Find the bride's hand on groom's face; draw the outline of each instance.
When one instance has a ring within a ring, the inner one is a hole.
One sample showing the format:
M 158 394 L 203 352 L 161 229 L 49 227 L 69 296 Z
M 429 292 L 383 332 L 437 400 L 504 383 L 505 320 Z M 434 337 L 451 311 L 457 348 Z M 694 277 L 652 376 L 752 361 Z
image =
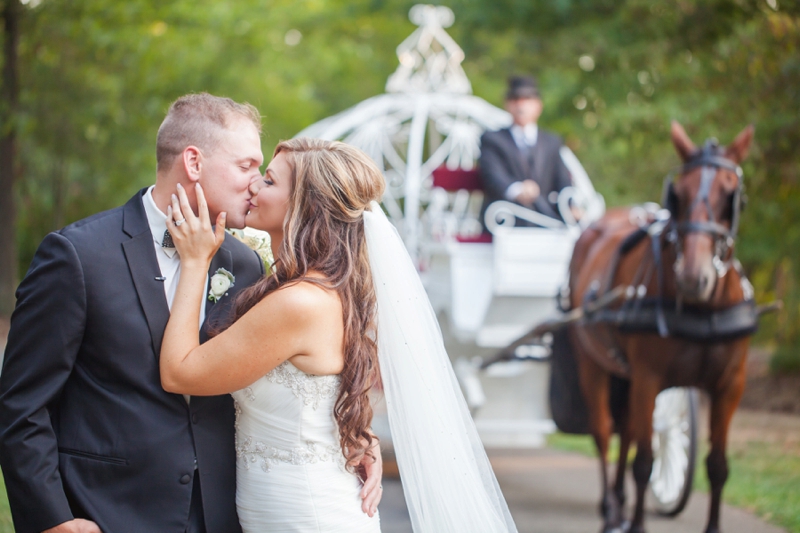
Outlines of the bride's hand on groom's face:
M 183 265 L 195 262 L 202 264 L 206 268 L 224 240 L 226 213 L 220 213 L 216 221 L 216 231 L 212 227 L 207 203 L 202 188 L 199 184 L 195 184 L 198 213 L 197 217 L 193 212 L 184 188 L 179 183 L 177 195 L 173 194 L 171 204 L 168 208 L 167 225 L 181 259 Z

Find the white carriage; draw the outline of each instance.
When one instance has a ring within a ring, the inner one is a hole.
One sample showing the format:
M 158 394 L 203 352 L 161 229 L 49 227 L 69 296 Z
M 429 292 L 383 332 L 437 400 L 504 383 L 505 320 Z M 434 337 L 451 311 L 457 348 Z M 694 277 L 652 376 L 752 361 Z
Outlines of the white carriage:
M 312 125 L 297 135 L 344 141 L 358 147 L 371 156 L 385 174 L 388 186 L 382 204 L 401 234 L 419 271 L 439 318 L 449 352 L 486 447 L 541 447 L 545 435 L 555 430 L 548 403 L 549 351 L 543 346 L 520 347 L 518 359 L 478 372 L 483 357 L 512 343 L 538 323 L 557 314 L 556 297 L 565 280 L 573 246 L 583 227 L 602 216 L 606 206 L 573 153 L 565 146 L 561 155 L 573 178 L 573 186 L 562 191 L 557 202 L 565 223 L 505 201 L 492 204 L 486 214 L 491 240 L 481 236 L 482 227 L 477 218 L 482 198 L 476 169 L 482 132 L 511 125 L 510 114 L 471 94 L 471 85 L 461 66 L 463 51 L 444 30 L 454 22 L 453 12 L 445 6 L 414 5 L 409 18 L 420 27 L 397 48 L 399 66 L 387 81 L 385 94 L 372 97 L 347 110 Z M 664 434 L 684 434 L 685 415 L 672 420 L 674 410 L 666 409 Z M 382 420 L 377 416 L 376 427 L 384 440 L 389 439 L 388 427 L 381 432 Z M 673 437 L 671 451 L 684 446 L 686 439 Z M 532 222 L 537 227 L 514 227 L 517 218 Z M 684 453 L 681 470 L 685 478 L 689 477 Z M 573 207 L 583 212 L 579 221 L 572 217 Z M 662 442 L 660 449 L 670 448 Z

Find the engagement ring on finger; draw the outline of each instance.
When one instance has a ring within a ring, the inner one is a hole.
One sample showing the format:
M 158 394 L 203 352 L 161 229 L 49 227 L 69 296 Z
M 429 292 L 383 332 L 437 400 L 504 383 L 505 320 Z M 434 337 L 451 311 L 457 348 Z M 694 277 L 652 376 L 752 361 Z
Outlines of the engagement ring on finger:
M 181 219 L 179 220 L 175 220 L 174 222 L 176 227 L 178 227 L 185 222 L 185 219 Z

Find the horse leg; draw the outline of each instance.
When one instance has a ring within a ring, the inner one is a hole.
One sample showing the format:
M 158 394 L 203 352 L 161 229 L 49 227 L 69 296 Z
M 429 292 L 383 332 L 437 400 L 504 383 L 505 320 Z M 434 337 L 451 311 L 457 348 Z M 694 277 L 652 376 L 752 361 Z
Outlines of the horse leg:
M 636 499 L 634 513 L 629 531 L 631 533 L 644 533 L 644 508 L 645 492 L 651 476 L 653 462 L 652 439 L 652 420 L 656 397 L 658 393 L 658 381 L 647 376 L 633 376 L 631 380 L 629 425 L 630 437 L 637 443 L 637 452 L 632 468 L 634 478 L 636 486 Z
M 602 493 L 600 512 L 604 519 L 603 533 L 612 533 L 620 531 L 621 521 L 620 507 L 615 495 L 609 489 L 607 462 L 609 443 L 613 428 L 613 422 L 609 406 L 609 389 L 610 377 L 607 372 L 588 357 L 583 356 L 579 368 L 581 386 L 589 413 L 590 428 L 598 451 L 600 462 Z
M 617 468 L 614 486 L 614 493 L 620 509 L 620 517 L 624 520 L 624 507 L 626 499 L 625 492 L 625 478 L 628 456 L 631 440 L 629 426 L 629 407 L 626 405 L 618 422 L 619 436 L 619 455 L 617 464 Z
M 744 390 L 745 382 L 745 373 L 742 371 L 727 388 L 712 394 L 711 402 L 710 433 L 711 448 L 706 460 L 706 467 L 711 490 L 711 498 L 708 523 L 704 533 L 719 533 L 719 521 L 721 498 L 722 491 L 729 473 L 726 453 L 728 430 L 734 413 L 738 405 Z

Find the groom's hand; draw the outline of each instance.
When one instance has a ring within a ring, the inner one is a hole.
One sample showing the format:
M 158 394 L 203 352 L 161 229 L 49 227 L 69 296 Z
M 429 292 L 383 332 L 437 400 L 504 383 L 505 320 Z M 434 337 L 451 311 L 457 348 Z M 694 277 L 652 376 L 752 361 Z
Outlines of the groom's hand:
M 41 533 L 103 533 L 97 525 L 97 524 L 92 521 L 81 519 L 75 519 L 64 523 L 63 523 L 53 528 L 47 529 Z
M 366 454 L 361 458 L 360 469 L 364 471 L 365 479 L 361 492 L 362 502 L 362 510 L 371 517 L 375 515 L 379 503 L 383 493 L 381 482 L 382 476 L 382 458 L 379 443 L 376 438 L 371 449 L 372 455 Z

